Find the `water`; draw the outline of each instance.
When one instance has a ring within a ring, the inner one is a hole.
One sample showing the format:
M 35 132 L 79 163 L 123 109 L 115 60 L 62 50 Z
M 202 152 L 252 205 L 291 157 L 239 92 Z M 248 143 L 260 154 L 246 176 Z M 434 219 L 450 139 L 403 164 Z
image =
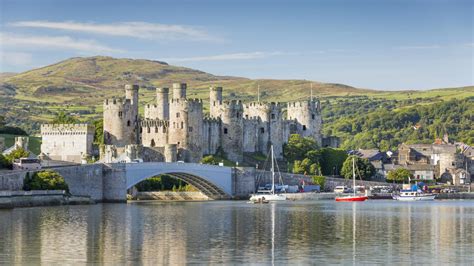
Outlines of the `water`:
M 359 203 L 338 203 L 331 201 L 305 202 L 285 202 L 273 204 L 256 205 L 233 201 L 216 201 L 212 202 L 177 202 L 173 203 L 155 202 L 140 202 L 124 204 L 102 204 L 86 206 L 73 206 L 22 208 L 11 210 L 0 210 L 0 264 L 71 264 L 96 263 L 119 264 L 140 262 L 146 264 L 222 263 L 287 264 L 382 264 L 389 263 L 474 264 L 474 201 L 444 201 L 403 203 L 392 201 L 371 201 Z

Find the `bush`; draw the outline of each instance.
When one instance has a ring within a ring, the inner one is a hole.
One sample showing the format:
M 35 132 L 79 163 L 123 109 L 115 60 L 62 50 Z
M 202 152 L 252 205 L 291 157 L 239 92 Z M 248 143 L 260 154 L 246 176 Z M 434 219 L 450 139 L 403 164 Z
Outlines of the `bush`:
M 219 161 L 218 160 L 215 156 L 211 155 L 207 155 L 209 156 L 206 156 L 201 159 L 201 163 L 203 164 L 218 165 Z
M 17 127 L 7 126 L 0 126 L 0 134 L 5 134 L 18 135 L 27 136 L 28 134 L 22 129 Z
M 10 165 L 17 159 L 24 158 L 29 156 L 29 152 L 21 148 L 20 148 L 13 150 L 11 153 L 5 156 L 6 159 Z
M 6 157 L 1 154 L 0 155 L 0 168 L 10 168 L 11 166 L 11 165 L 7 159 L 6 158 Z
M 62 190 L 69 191 L 68 185 L 66 183 L 64 179 L 61 175 L 56 172 L 49 170 L 45 170 L 43 171 L 35 172 L 31 178 L 28 172 L 26 176 L 25 175 L 23 190 Z
M 323 176 L 313 176 L 312 179 L 314 184 L 320 185 L 322 191 L 324 189 L 325 181 L 326 183 L 326 178 Z

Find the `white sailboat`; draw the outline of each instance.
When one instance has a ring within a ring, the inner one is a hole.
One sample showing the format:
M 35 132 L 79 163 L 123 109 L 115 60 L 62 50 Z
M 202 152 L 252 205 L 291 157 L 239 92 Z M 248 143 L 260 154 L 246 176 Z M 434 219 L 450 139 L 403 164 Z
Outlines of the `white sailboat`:
M 287 199 L 285 195 L 275 193 L 275 164 L 274 166 L 275 161 L 273 149 L 273 144 L 271 147 L 271 165 L 272 183 L 272 187 L 269 193 L 262 193 L 252 194 L 250 198 L 251 203 L 252 202 L 258 202 L 265 203 L 269 201 L 283 201 Z

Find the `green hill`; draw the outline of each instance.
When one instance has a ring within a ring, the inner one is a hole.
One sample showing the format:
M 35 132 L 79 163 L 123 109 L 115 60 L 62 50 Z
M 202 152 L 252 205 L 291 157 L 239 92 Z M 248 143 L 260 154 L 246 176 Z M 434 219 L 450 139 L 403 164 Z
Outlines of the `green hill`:
M 154 87 L 170 87 L 173 82 L 188 82 L 188 98 L 202 98 L 206 102 L 208 98 L 208 88 L 212 85 L 224 86 L 224 97 L 249 101 L 256 100 L 257 89 L 260 85 L 261 100 L 283 102 L 308 98 L 310 94 L 310 81 L 304 80 L 284 80 L 266 79 L 254 80 L 240 77 L 218 76 L 197 70 L 170 65 L 164 62 L 139 59 L 118 59 L 110 57 L 96 56 L 98 57 L 73 58 L 62 61 L 55 64 L 17 74 L 8 73 L 0 75 L 0 113 L 6 117 L 9 125 L 22 127 L 31 133 L 37 132 L 40 124 L 51 120 L 60 110 L 75 115 L 83 121 L 89 121 L 100 117 L 101 113 L 103 100 L 115 96 L 123 96 L 123 85 L 129 83 L 136 83 L 141 86 L 140 97 L 143 104 L 153 102 L 155 93 Z M 344 84 L 324 83 L 313 81 L 313 95 L 327 100 L 327 104 L 338 104 L 343 99 L 366 96 L 370 99 L 386 99 L 398 101 L 408 101 L 403 105 L 397 107 L 402 108 L 411 104 L 428 104 L 446 99 L 457 98 L 463 98 L 474 96 L 474 87 L 469 87 L 423 91 L 389 92 L 355 88 Z

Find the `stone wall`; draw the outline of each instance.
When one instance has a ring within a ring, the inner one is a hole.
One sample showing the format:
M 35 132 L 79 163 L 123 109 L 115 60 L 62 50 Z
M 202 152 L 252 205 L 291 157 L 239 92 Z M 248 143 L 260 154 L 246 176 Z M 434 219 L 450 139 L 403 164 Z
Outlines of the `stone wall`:
M 2 171 L 4 172 L 0 172 L 0 190 L 16 191 L 21 190 L 22 191 L 24 178 L 26 174 L 26 171 Z
M 88 124 L 43 124 L 41 127 L 41 135 L 42 137 L 41 152 L 51 159 L 71 162 L 80 163 L 83 155 L 93 155 L 92 147 L 95 131 L 93 126 Z
M 103 181 L 102 183 L 103 169 L 102 164 L 87 164 L 89 165 L 84 165 L 63 167 L 50 169 L 57 172 L 64 177 L 65 180 L 69 187 L 70 193 L 75 196 L 90 196 L 94 200 L 99 201 L 103 201 Z

